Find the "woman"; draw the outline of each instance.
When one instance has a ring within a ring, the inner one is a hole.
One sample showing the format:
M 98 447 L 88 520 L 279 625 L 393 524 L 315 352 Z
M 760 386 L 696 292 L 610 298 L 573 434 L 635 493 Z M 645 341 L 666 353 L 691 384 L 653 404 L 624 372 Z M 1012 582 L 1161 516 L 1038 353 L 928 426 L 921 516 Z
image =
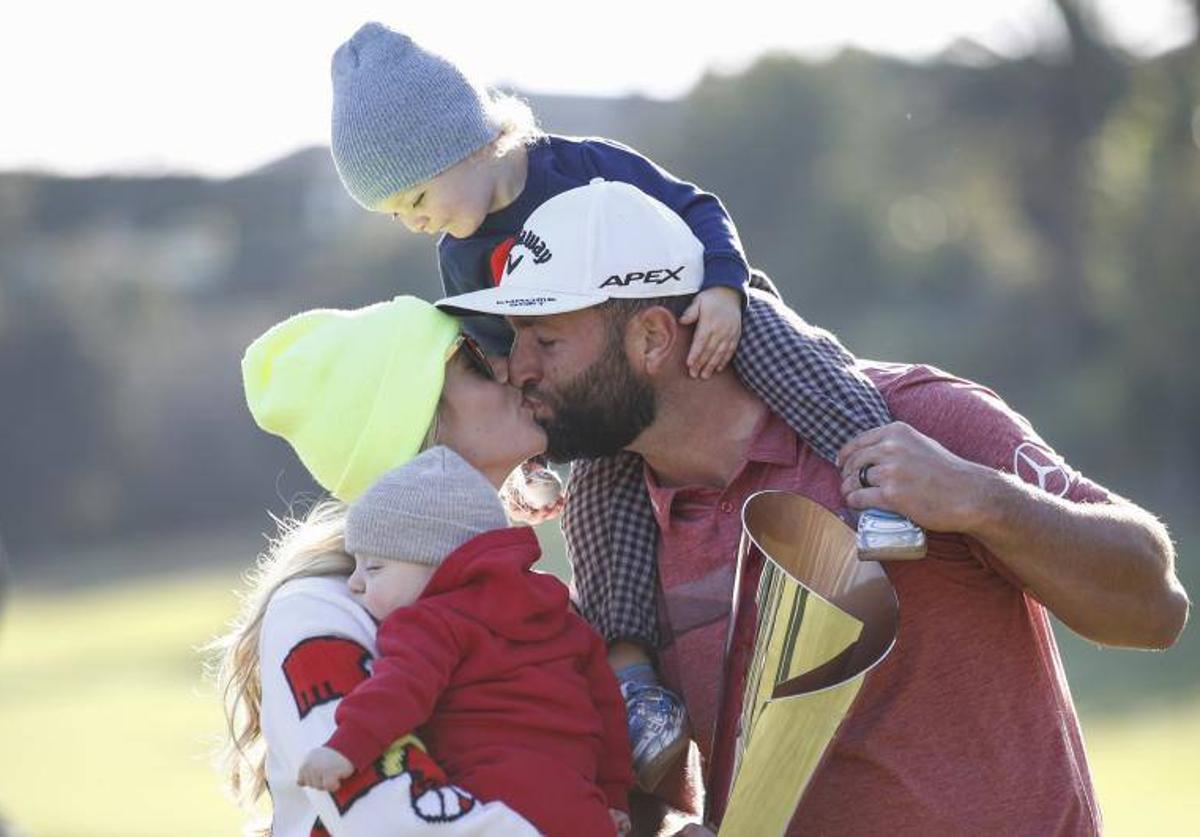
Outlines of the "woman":
M 302 520 L 281 521 L 280 533 L 249 578 L 250 592 L 231 631 L 215 643 L 230 739 L 225 758 L 231 787 L 241 802 L 252 805 L 269 789 L 272 813 L 269 832 L 277 837 L 297 835 L 536 835 L 529 823 L 500 802 L 482 803 L 451 784 L 413 737 L 392 747 L 382 760 L 349 778 L 335 794 L 298 787 L 295 778 L 304 755 L 331 735 L 338 700 L 368 675 L 366 661 L 375 655 L 373 620 L 351 597 L 345 580 L 355 565 L 343 549 L 344 507 L 384 473 L 435 443 L 452 448 L 497 486 L 521 463 L 543 450 L 546 439 L 516 390 L 495 379 L 490 363 L 450 318 L 413 296 L 354 311 L 311 311 L 292 318 L 264 333 L 247 351 L 242 367 L 248 403 L 259 426 L 288 439 L 312 474 L 337 500 L 320 503 Z

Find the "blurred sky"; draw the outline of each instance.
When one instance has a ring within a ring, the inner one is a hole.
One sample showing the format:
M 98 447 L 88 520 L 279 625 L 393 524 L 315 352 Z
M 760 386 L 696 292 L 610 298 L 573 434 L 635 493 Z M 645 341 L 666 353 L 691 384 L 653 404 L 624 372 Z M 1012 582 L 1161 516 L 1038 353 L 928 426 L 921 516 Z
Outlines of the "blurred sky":
M 186 171 L 226 177 L 308 145 L 327 142 L 330 99 L 328 60 L 334 49 L 364 21 L 378 19 L 443 52 L 487 83 L 513 85 L 529 92 L 670 97 L 684 94 L 707 70 L 736 71 L 767 50 L 788 50 L 819 59 L 847 45 L 918 59 L 933 57 L 959 38 L 970 38 L 1003 55 L 1053 54 L 1063 30 L 1050 0 L 844 0 L 834 2 L 743 0 L 719 5 L 653 0 L 605 0 L 593 3 L 373 2 L 342 0 L 309 4 L 254 0 L 60 2 L 56 0 L 10 0 L 0 6 L 0 169 L 33 168 L 71 174 Z M 1136 54 L 1154 54 L 1189 39 L 1193 23 L 1183 0 L 1094 0 L 1115 40 Z

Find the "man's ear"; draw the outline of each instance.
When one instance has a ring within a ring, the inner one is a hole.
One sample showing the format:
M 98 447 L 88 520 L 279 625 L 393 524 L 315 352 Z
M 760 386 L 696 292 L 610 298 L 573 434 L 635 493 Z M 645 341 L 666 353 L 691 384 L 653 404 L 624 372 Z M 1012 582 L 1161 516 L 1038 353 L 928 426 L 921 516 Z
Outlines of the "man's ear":
M 630 319 L 626 335 L 626 347 L 632 367 L 645 374 L 652 375 L 659 374 L 671 360 L 682 337 L 681 327 L 673 313 L 665 307 L 655 306 L 642 310 Z

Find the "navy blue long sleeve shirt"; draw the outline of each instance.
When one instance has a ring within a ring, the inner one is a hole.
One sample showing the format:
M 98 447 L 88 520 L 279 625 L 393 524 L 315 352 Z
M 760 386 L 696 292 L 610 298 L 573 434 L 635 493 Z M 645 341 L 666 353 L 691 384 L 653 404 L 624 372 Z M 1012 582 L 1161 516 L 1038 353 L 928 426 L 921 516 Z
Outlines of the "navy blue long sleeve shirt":
M 528 173 L 524 189 L 511 204 L 488 215 L 478 230 L 465 240 L 444 235 L 438 243 L 439 272 L 446 295 L 456 295 L 494 286 L 510 242 L 533 211 L 552 196 L 588 183 L 594 178 L 631 183 L 679 214 L 703 245 L 705 265 L 704 288 L 720 285 L 731 287 L 744 294 L 748 283 L 748 265 L 735 227 L 719 198 L 679 179 L 635 151 L 612 140 L 546 135 L 527 147 Z M 507 355 L 512 341 L 512 331 L 501 317 L 477 314 L 463 319 L 463 327 L 492 354 Z

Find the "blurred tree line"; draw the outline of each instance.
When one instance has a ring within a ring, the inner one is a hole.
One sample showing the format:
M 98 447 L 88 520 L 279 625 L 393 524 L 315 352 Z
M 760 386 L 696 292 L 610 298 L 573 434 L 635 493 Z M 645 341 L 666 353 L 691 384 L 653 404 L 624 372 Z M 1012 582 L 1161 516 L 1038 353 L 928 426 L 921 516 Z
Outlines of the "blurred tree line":
M 822 64 L 769 55 L 739 75 L 706 77 L 687 97 L 673 102 L 532 97 L 547 130 L 616 137 L 721 196 L 738 224 L 751 261 L 767 270 L 801 314 L 833 329 L 861 356 L 933 363 L 993 386 L 1083 470 L 1165 513 L 1188 511 L 1196 498 L 1200 445 L 1191 416 L 1200 401 L 1189 345 L 1200 314 L 1200 47 L 1196 42 L 1154 59 L 1136 60 L 1111 44 L 1090 5 L 1060 2 L 1070 42 L 1060 54 L 1008 61 L 964 43 L 933 64 L 913 64 L 850 51 Z M 326 149 L 310 149 L 228 182 L 185 177 L 68 179 L 27 173 L 0 174 L 0 531 L 15 550 L 258 516 L 311 486 L 286 446 L 255 429 L 243 404 L 238 361 L 245 344 L 269 325 L 304 307 L 361 305 L 399 293 L 438 296 L 433 244 L 357 207 L 342 191 Z

